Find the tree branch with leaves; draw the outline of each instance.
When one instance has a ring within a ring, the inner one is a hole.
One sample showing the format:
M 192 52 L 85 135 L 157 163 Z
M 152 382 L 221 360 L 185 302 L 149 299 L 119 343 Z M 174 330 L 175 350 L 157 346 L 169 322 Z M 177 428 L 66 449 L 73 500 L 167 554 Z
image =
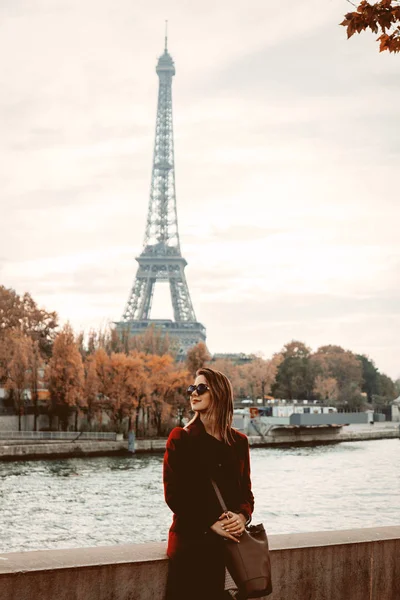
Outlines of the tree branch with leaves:
M 392 53 L 396 53 L 400 52 L 400 4 L 399 0 L 382 0 L 373 4 L 370 3 L 366 0 L 362 0 L 359 5 L 355 5 L 356 11 L 347 13 L 344 20 L 339 24 L 347 28 L 347 35 L 348 39 L 355 34 L 370 29 L 374 34 L 381 33 L 376 41 L 380 42 L 380 52 L 387 51 Z

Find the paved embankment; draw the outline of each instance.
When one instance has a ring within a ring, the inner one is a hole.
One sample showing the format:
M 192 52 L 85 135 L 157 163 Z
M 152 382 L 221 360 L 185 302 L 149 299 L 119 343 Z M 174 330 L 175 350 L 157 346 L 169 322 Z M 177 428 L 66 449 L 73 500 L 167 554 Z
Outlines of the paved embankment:
M 400 423 L 392 422 L 385 423 L 365 424 L 352 424 L 342 428 L 339 435 L 339 441 L 353 441 L 372 440 L 381 439 L 400 438 Z
M 316 426 L 312 427 L 296 426 L 277 427 L 269 431 L 267 436 L 263 437 L 259 436 L 249 436 L 250 445 L 262 447 L 267 446 L 297 445 L 332 443 L 338 443 L 348 441 L 359 441 L 400 438 L 400 423 L 392 422 L 386 423 L 364 424 L 355 424 L 335 427 L 331 426 Z
M 0 440 L 0 460 L 18 460 L 75 457 L 102 456 L 127 453 L 127 442 L 121 441 L 78 441 L 74 442 L 68 441 L 40 441 L 25 443 L 21 441 L 17 443 L 13 442 Z
M 326 443 L 337 443 L 347 441 L 354 441 L 399 438 L 399 423 L 384 423 L 372 425 L 351 425 L 347 427 L 339 428 L 318 427 L 306 429 L 302 427 L 282 428 L 270 432 L 266 437 L 256 436 L 249 436 L 250 445 L 256 447 L 262 447 L 292 445 L 314 445 Z M 121 455 L 128 455 L 128 441 L 35 441 L 22 441 L 0 440 L 0 460 L 18 460 L 52 458 Z M 135 448 L 137 453 L 154 452 L 164 452 L 166 440 L 162 438 L 160 439 L 136 440 Z

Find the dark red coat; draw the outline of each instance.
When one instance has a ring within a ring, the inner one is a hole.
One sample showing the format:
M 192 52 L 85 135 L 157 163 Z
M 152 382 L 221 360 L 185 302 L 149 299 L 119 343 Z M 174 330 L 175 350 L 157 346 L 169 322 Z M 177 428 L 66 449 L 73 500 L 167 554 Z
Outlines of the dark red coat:
M 164 459 L 164 483 L 165 499 L 173 514 L 173 520 L 169 533 L 167 553 L 171 560 L 170 567 L 167 598 L 173 600 L 196 598 L 219 599 L 223 593 L 224 570 L 223 555 L 223 539 L 212 532 L 209 527 L 218 519 L 222 512 L 211 484 L 211 478 L 216 480 L 229 510 L 237 513 L 241 512 L 250 519 L 254 506 L 254 498 L 251 490 L 249 448 L 247 436 L 233 429 L 234 443 L 230 446 L 207 434 L 199 418 L 186 429 L 177 427 L 172 430 L 168 439 Z M 204 576 L 193 585 L 193 567 L 199 564 L 201 560 L 201 571 Z M 185 595 L 190 584 L 191 590 L 190 595 Z

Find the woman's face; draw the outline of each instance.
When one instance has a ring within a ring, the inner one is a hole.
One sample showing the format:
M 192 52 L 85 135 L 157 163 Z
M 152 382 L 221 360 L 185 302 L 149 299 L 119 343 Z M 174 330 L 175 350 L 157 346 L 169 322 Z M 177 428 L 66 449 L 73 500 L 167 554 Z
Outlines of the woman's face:
M 190 401 L 192 410 L 196 412 L 206 412 L 210 406 L 211 400 L 210 392 L 207 391 L 199 396 L 196 389 L 190 397 Z M 208 385 L 207 381 L 204 375 L 198 375 L 195 380 L 194 385 L 199 385 L 200 383 Z

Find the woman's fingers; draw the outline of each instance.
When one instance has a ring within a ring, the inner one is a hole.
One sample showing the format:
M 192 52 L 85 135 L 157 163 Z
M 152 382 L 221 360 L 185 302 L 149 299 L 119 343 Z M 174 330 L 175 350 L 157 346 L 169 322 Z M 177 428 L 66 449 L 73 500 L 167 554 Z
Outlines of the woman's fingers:
M 237 542 L 240 541 L 234 536 L 235 535 L 231 532 L 226 531 L 223 525 L 220 521 L 217 521 L 211 528 L 214 532 L 223 537 L 230 540 Z
M 233 523 L 229 525 L 225 525 L 224 523 L 224 529 L 228 531 L 232 531 L 238 529 L 242 529 L 243 527 L 243 525 L 239 522 L 233 522 Z
M 239 521 L 240 523 L 240 521 L 236 515 L 233 516 L 228 519 L 225 519 L 223 522 L 224 526 L 228 527 L 233 525 L 237 523 Z
M 236 535 L 240 535 L 242 534 L 244 530 L 237 530 L 233 531 L 227 532 L 230 533 L 233 535 L 238 536 Z
M 224 537 L 227 539 L 229 539 L 237 543 L 239 542 L 239 540 L 231 534 L 226 532 L 224 532 Z
M 237 514 L 227 511 L 227 513 L 223 513 L 220 518 L 221 524 L 221 528 L 227 535 L 225 536 L 232 540 L 232 536 L 236 536 L 235 539 L 237 542 L 237 538 L 241 535 L 245 529 L 243 521 Z
M 240 520 L 236 519 L 228 523 L 223 523 L 223 527 L 226 531 L 231 532 L 235 532 L 244 531 L 245 528 L 243 524 Z

